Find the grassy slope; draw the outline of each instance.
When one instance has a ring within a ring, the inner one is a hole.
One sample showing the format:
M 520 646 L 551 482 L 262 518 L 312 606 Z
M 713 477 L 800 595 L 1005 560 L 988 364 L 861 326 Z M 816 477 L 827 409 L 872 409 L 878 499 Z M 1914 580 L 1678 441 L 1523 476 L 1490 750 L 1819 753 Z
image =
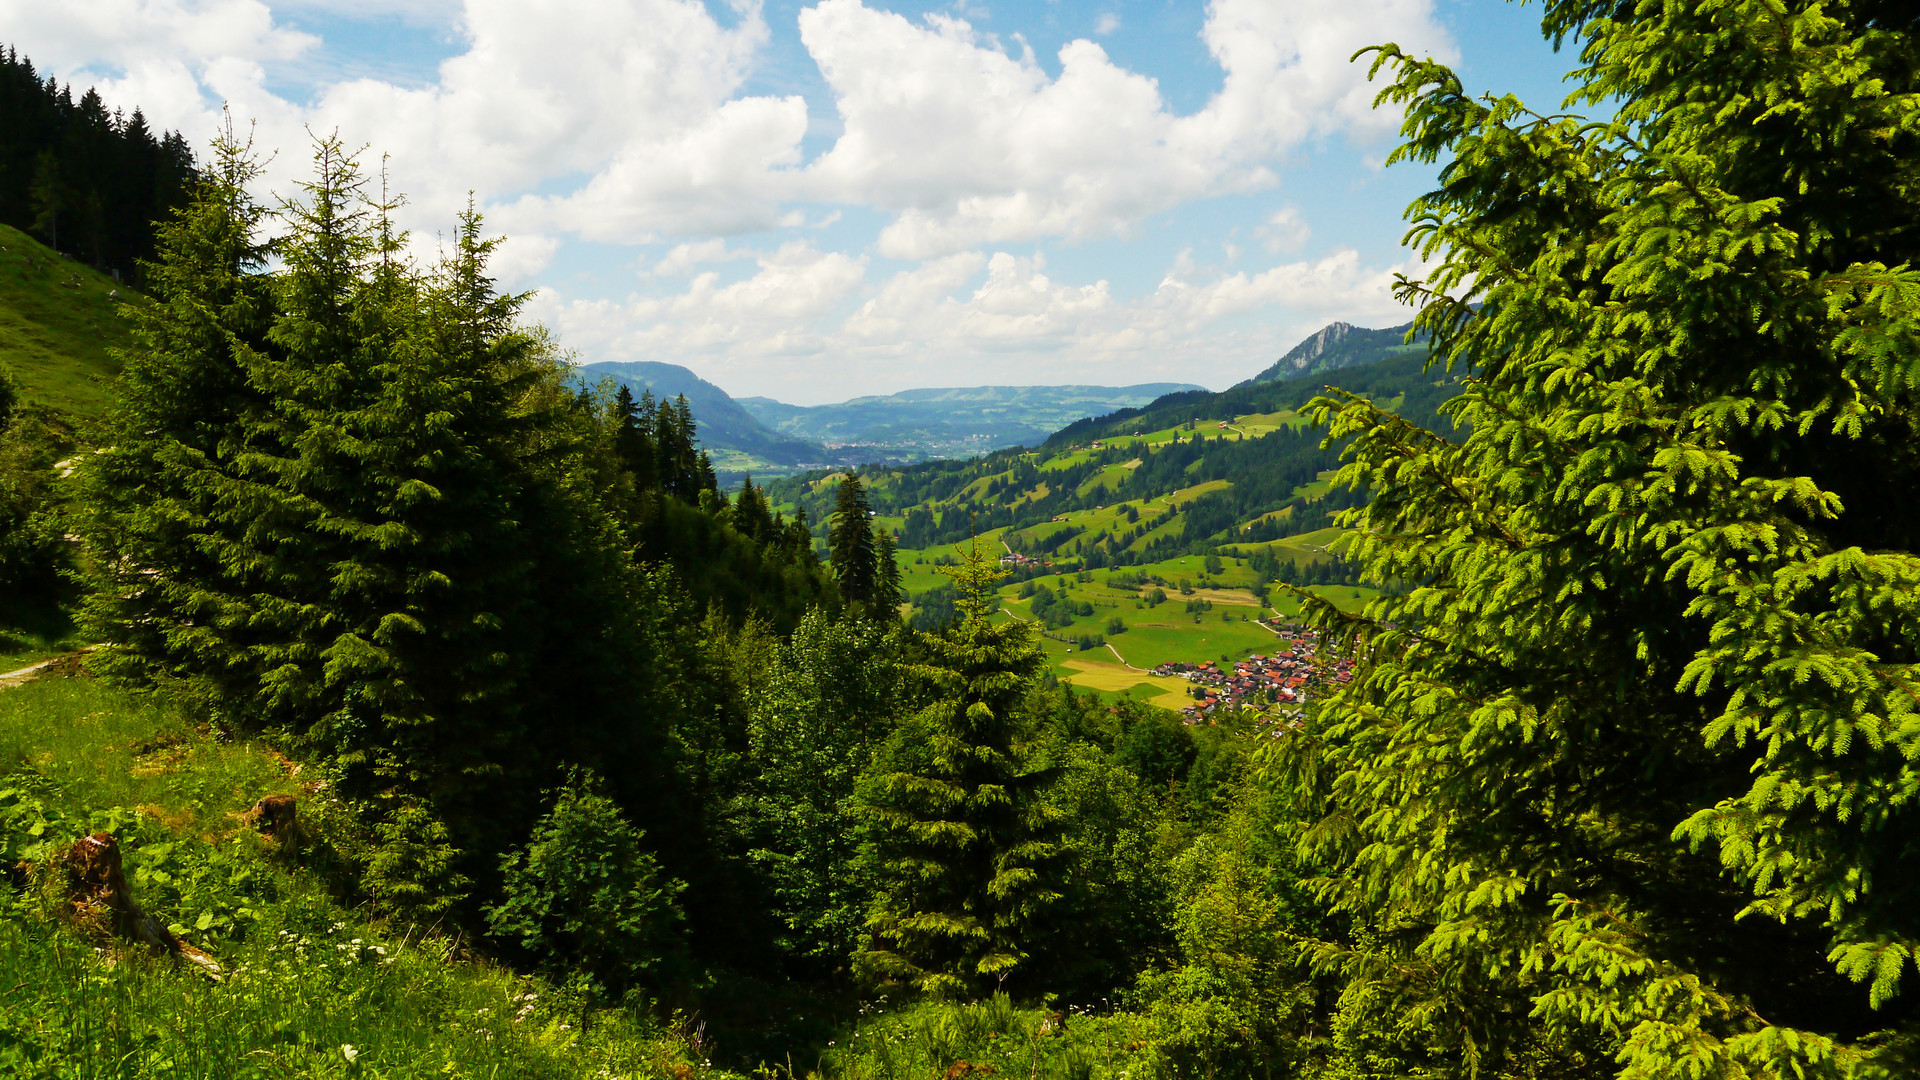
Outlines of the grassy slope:
M 572 1077 L 596 1075 L 713 1076 L 678 1039 L 650 1019 L 621 1012 L 597 1013 L 583 1035 L 579 1005 L 545 984 L 482 963 L 458 961 L 446 940 L 391 933 L 333 902 L 317 874 L 282 861 L 242 820 L 245 807 L 264 793 L 298 793 L 324 839 L 328 824 L 324 804 L 285 760 L 261 744 L 218 741 L 154 702 L 78 679 L 51 678 L 0 691 L 0 840 L 7 865 L 95 829 L 110 829 L 121 841 L 135 900 L 215 955 L 228 971 L 220 983 L 130 950 L 97 951 L 98 943 L 50 919 L 35 895 L 0 891 L 0 1075 L 201 1078 L 230 1077 Z
M 117 364 L 108 350 L 129 343 L 128 326 L 114 312 L 120 301 L 137 301 L 138 295 L 92 270 L 61 257 L 22 232 L 0 224 L 0 371 L 8 372 L 22 388 L 24 402 L 56 411 L 54 426 L 65 437 L 76 429 L 83 431 L 111 405 Z M 0 674 L 77 645 L 70 622 L 62 613 L 47 612 L 37 619 L 16 611 L 0 629 Z M 117 289 L 119 301 L 109 298 Z
M 95 271 L 61 257 L 20 231 L 0 224 L 0 364 L 11 370 L 29 402 L 50 406 L 83 421 L 100 415 L 112 402 L 112 381 L 119 367 L 108 351 L 128 343 L 127 326 L 115 313 L 117 302 L 109 297 L 117 290 L 121 302 L 137 298 L 137 294 Z

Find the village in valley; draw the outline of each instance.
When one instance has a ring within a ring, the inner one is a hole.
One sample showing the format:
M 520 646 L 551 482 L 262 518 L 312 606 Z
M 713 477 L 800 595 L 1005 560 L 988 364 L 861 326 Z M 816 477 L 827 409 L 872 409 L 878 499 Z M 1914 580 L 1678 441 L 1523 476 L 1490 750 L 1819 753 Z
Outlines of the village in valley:
M 1196 663 L 1168 662 L 1153 668 L 1154 676 L 1182 678 L 1191 683 L 1195 704 L 1181 710 L 1182 718 L 1189 724 L 1209 722 L 1222 710 L 1252 709 L 1271 714 L 1274 720 L 1293 721 L 1328 683 L 1343 684 L 1351 680 L 1353 662 L 1347 657 L 1322 656 L 1316 649 L 1317 633 L 1311 630 L 1279 631 L 1279 649 L 1271 654 L 1256 653 L 1229 666 L 1212 661 Z M 1282 620 L 1274 619 L 1269 622 L 1277 627 Z

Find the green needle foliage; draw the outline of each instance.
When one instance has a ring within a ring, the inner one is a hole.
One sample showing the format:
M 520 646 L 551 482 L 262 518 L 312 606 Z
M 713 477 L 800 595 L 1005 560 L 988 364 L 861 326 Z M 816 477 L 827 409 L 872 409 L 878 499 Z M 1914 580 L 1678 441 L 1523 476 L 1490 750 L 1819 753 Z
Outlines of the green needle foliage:
M 879 585 L 876 543 L 869 504 L 864 487 L 857 474 L 849 472 L 838 484 L 828 540 L 830 563 L 843 600 L 850 604 L 872 605 Z
M 874 607 L 877 614 L 890 616 L 899 606 L 907 601 L 898 560 L 896 540 L 892 531 L 881 524 L 874 528 L 875 544 L 875 566 Z
M 881 750 L 859 797 L 871 834 L 866 856 L 877 890 L 855 964 L 874 977 L 898 981 L 939 997 L 971 996 L 1004 980 L 1027 955 L 1023 944 L 1046 909 L 1061 897 L 1050 875 L 1060 860 L 1058 813 L 1040 798 L 1054 772 L 1031 761 L 1020 707 L 1042 658 L 1031 627 L 1017 619 L 993 623 L 1000 573 L 976 541 L 959 567 L 942 569 L 957 584 L 960 620 L 927 640 L 928 658 L 907 672 L 928 684 L 936 700 L 897 728 Z
M 87 614 L 94 633 L 115 643 L 104 664 L 117 676 L 166 686 L 224 727 L 284 730 L 339 770 L 343 794 L 368 801 L 401 858 L 374 858 L 365 885 L 375 898 L 426 916 L 459 877 L 490 878 L 493 852 L 520 838 L 562 765 L 591 765 L 620 778 L 634 808 L 666 808 L 673 698 L 653 691 L 674 651 L 657 643 L 673 631 L 653 581 L 632 566 L 615 523 L 596 500 L 584 420 L 544 339 L 515 325 L 520 298 L 497 294 L 485 269 L 490 248 L 475 213 L 465 214 L 442 264 L 425 271 L 404 259 L 385 204 L 367 199 L 367 180 L 334 139 L 320 141 L 304 195 L 277 210 L 279 270 L 266 273 L 265 212 L 245 194 L 257 171 L 245 147 L 227 138 L 189 207 L 161 228 L 153 305 L 132 308 L 137 346 L 126 355 L 125 402 L 112 418 L 109 447 L 88 462 L 88 537 L 101 578 Z M 418 872 L 442 884 L 392 878 Z
M 1300 794 L 1309 819 L 1302 856 L 1329 868 L 1319 894 L 1357 928 L 1317 957 L 1349 979 L 1342 1030 L 1371 1029 L 1404 1069 L 1648 1077 L 1911 1076 L 1916 1032 L 1908 972 L 1919 937 L 1920 786 L 1920 556 L 1920 431 L 1920 45 L 1909 10 L 1892 4 L 1550 0 L 1546 33 L 1583 42 L 1576 100 L 1618 107 L 1606 124 L 1528 112 L 1514 98 L 1470 100 L 1451 71 L 1386 47 L 1375 62 L 1398 76 L 1382 97 L 1408 106 L 1402 159 L 1444 161 L 1439 188 L 1413 205 L 1413 241 L 1438 268 L 1400 287 L 1446 362 L 1479 372 L 1448 409 L 1467 437 L 1455 444 L 1349 396 L 1316 403 L 1333 441 L 1348 441 L 1341 482 L 1374 491 L 1349 554 L 1373 580 L 1419 583 L 1349 621 L 1321 604 L 1321 627 L 1350 640 L 1365 663 L 1300 738 L 1280 742 L 1269 773 Z

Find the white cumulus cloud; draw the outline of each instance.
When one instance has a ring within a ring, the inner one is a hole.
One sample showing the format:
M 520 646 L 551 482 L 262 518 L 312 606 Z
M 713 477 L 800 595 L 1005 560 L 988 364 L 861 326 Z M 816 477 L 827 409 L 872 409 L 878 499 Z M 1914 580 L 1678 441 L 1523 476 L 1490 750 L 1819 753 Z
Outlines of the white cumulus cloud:
M 1214 0 L 1202 36 L 1225 73 L 1222 89 L 1195 115 L 1175 115 L 1152 78 L 1118 67 L 1099 44 L 1080 38 L 1059 51 L 1060 75 L 1051 78 L 1030 54 L 1013 55 L 960 19 L 933 15 L 920 24 L 854 0 L 825 0 L 800 14 L 801 38 L 831 86 L 845 127 L 834 146 L 806 170 L 814 196 L 880 207 L 895 214 L 878 241 L 881 254 L 914 260 L 975 245 L 1052 237 L 1080 238 L 1121 233 L 1141 219 L 1191 199 L 1273 185 L 1275 160 L 1311 137 L 1351 129 L 1380 130 L 1364 69 L 1347 58 L 1390 26 L 1408 48 L 1452 55 L 1447 36 L 1433 19 L 1430 0 Z

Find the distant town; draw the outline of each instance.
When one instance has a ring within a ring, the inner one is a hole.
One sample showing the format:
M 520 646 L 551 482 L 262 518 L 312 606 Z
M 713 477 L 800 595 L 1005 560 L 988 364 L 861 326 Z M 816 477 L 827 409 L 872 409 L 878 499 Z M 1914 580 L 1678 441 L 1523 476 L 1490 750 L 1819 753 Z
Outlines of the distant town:
M 1350 658 L 1329 659 L 1317 656 L 1315 631 L 1279 631 L 1280 651 L 1271 655 L 1255 654 L 1226 668 L 1211 660 L 1195 664 L 1172 662 L 1153 668 L 1154 675 L 1183 678 L 1192 683 L 1196 704 L 1182 710 L 1183 717 L 1189 725 L 1210 720 L 1222 709 L 1252 708 L 1276 711 L 1282 717 L 1296 714 L 1286 706 L 1304 706 L 1328 683 L 1344 684 L 1351 680 L 1352 662 Z M 1269 623 L 1276 626 L 1281 622 L 1277 618 Z

